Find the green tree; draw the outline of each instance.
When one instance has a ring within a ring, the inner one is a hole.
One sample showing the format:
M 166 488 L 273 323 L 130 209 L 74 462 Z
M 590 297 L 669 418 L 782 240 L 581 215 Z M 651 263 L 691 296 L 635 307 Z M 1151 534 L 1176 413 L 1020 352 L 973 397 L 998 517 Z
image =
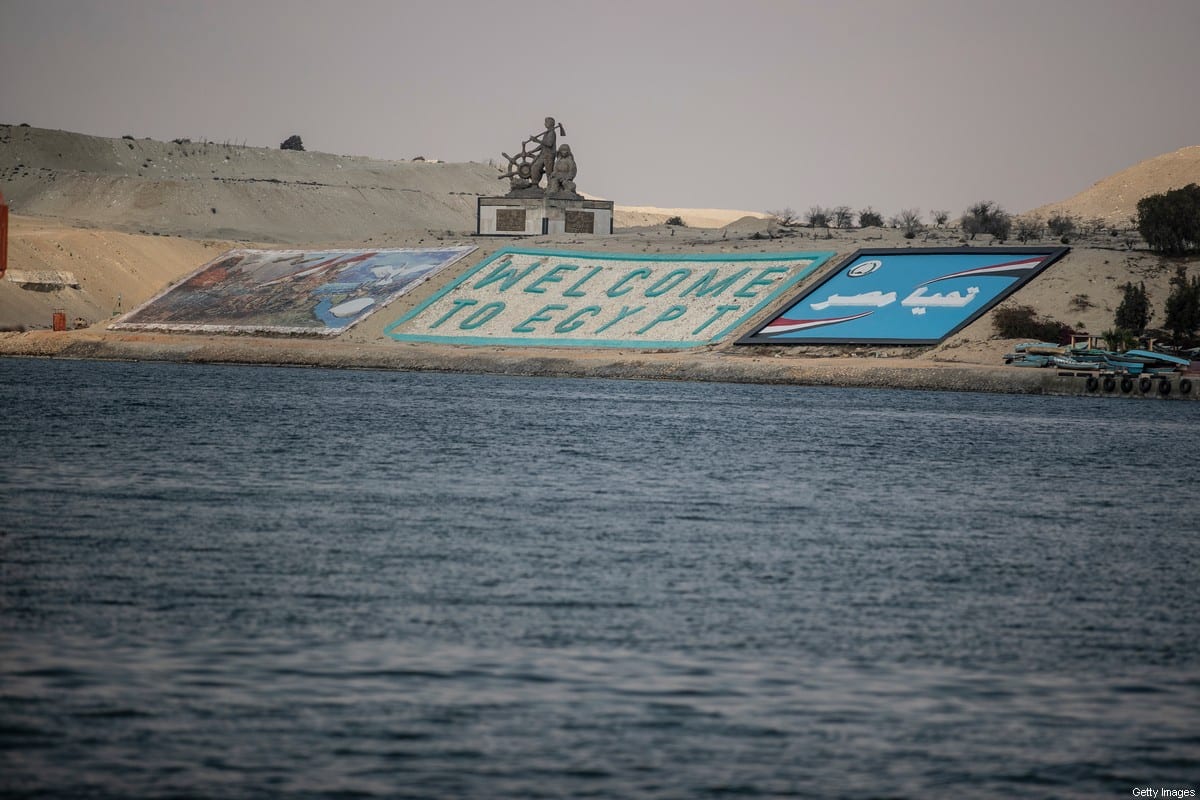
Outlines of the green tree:
M 1039 316 L 1033 307 L 1025 305 L 999 306 L 993 313 L 993 327 L 997 334 L 1003 338 L 1013 339 L 1018 338 L 1049 342 L 1067 341 L 1072 331 L 1068 326 L 1051 318 Z
M 1017 219 L 1016 230 L 1016 239 L 1022 243 L 1026 243 L 1032 239 L 1040 238 L 1043 232 L 1043 226 L 1041 220 L 1036 217 L 1022 217 Z
M 1179 189 L 1171 190 L 1161 194 L 1147 196 L 1138 201 L 1137 227 L 1142 236 L 1153 250 L 1169 255 L 1181 255 L 1200 250 L 1200 186 L 1194 183 Z
M 1177 342 L 1190 338 L 1200 327 L 1200 275 L 1189 279 L 1185 267 L 1180 265 L 1170 282 L 1171 291 L 1166 301 L 1164 327 L 1171 332 Z
M 900 211 L 896 218 L 897 225 L 903 232 L 904 237 L 908 239 L 914 238 L 923 228 L 920 210 L 916 208 L 905 209 Z
M 1134 285 L 1131 281 L 1119 287 L 1123 293 L 1122 299 L 1116 310 L 1114 320 L 1116 328 L 1132 332 L 1135 335 L 1139 335 L 1145 330 L 1150 318 L 1150 304 L 1143 284 Z
M 1051 217 L 1047 222 L 1047 226 L 1050 232 L 1056 237 L 1070 236 L 1076 229 L 1076 224 L 1074 218 L 1069 215 L 1059 213 Z
M 859 212 L 859 228 L 876 227 L 883 227 L 883 219 L 882 215 L 869 206 Z
M 1012 224 L 1011 216 L 999 205 L 991 201 L 983 201 L 970 206 L 959 221 L 963 230 L 973 240 L 977 234 L 989 234 L 1001 241 L 1008 239 L 1011 232 Z
M 1107 349 L 1118 352 L 1124 351 L 1133 347 L 1136 342 L 1136 338 L 1132 333 L 1127 330 L 1116 328 L 1104 331 L 1101 335 L 1105 342 Z

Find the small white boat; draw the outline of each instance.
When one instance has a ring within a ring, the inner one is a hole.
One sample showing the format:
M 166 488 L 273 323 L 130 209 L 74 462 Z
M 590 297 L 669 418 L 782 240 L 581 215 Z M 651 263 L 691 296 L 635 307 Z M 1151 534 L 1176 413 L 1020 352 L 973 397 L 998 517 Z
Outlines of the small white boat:
M 329 313 L 333 316 L 339 318 L 344 318 L 353 316 L 375 304 L 375 299 L 368 297 L 363 297 L 347 301 L 330 308 Z

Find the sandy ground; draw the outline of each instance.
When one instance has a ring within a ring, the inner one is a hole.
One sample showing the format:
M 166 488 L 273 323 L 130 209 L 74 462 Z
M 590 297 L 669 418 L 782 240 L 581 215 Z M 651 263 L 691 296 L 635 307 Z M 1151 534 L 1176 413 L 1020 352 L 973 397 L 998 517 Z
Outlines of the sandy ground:
M 724 380 L 1001 391 L 1079 393 L 1084 380 L 1003 366 L 1003 356 L 1015 342 L 996 339 L 990 313 L 936 347 L 738 346 L 731 337 L 719 345 L 676 352 L 454 346 L 395 342 L 382 334 L 385 327 L 455 278 L 459 269 L 445 271 L 334 340 L 116 332 L 106 324 L 230 247 L 285 243 L 302 246 L 401 247 L 471 244 L 480 248 L 460 264 L 465 269 L 505 246 L 620 253 L 739 254 L 833 250 L 839 261 L 859 248 L 960 246 L 966 244 L 958 230 L 931 228 L 909 241 L 891 229 L 837 230 L 779 227 L 759 214 L 696 208 L 693 222 L 730 221 L 722 227 L 620 226 L 614 236 L 474 237 L 474 191 L 493 190 L 494 172 L 486 165 L 417 164 L 249 148 L 232 157 L 227 145 L 194 145 L 122 140 L 0 126 L 0 185 L 14 207 L 10 235 L 10 272 L 69 272 L 71 285 L 34 287 L 0 280 L 0 343 L 0 354 L 301 364 L 341 367 L 466 370 L 516 374 Z M 1071 252 L 1008 300 L 1095 335 L 1111 327 L 1123 282 L 1144 282 L 1154 311 L 1151 325 L 1161 321 L 1170 278 L 1178 264 L 1200 275 L 1200 260 L 1181 262 L 1152 255 L 1132 231 L 1098 231 L 1073 239 Z M 368 219 L 344 226 L 313 212 L 311 191 L 333 204 L 347 187 L 366 199 L 354 208 Z M 261 183 L 269 194 L 243 197 L 249 211 L 236 221 L 211 213 L 198 192 L 222 191 L 222 204 Z M 55 308 L 86 324 L 83 330 L 55 333 L 48 330 Z M 136 175 L 142 164 L 169 161 L 168 177 Z M 781 310 L 786 295 L 746 324 L 742 333 Z M 446 227 L 412 223 L 433 207 Z M 637 213 L 677 212 L 687 221 L 689 209 L 643 209 Z M 92 185 L 98 172 L 107 176 L 104 191 Z M 980 236 L 970 246 L 994 244 Z M 200 214 L 182 208 L 199 202 Z M 1047 238 L 1027 244 L 1059 244 Z

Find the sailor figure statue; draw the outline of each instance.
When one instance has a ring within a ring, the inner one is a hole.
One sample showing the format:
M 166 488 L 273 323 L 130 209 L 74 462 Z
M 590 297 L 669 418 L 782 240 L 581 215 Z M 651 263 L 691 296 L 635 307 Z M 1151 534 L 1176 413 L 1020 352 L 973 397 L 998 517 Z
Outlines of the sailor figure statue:
M 574 180 L 577 169 L 569 145 L 557 145 L 557 137 L 566 135 L 564 127 L 552 117 L 547 117 L 544 122 L 544 130 L 523 140 L 520 152 L 515 155 L 502 154 L 508 163 L 508 171 L 499 177 L 510 179 L 509 197 L 550 197 L 566 199 L 576 199 L 581 197 L 575 190 Z M 560 159 L 566 160 L 561 169 L 557 168 Z M 547 182 L 543 188 L 543 178 Z
M 508 166 L 498 178 L 509 180 L 509 191 L 503 196 L 478 197 L 476 235 L 515 236 L 551 235 L 558 233 L 577 235 L 612 235 L 614 201 L 586 197 L 577 190 L 577 165 L 571 146 L 560 141 L 567 135 L 564 126 L 552 117 L 546 117 L 543 130 L 526 138 L 515 155 L 503 154 Z

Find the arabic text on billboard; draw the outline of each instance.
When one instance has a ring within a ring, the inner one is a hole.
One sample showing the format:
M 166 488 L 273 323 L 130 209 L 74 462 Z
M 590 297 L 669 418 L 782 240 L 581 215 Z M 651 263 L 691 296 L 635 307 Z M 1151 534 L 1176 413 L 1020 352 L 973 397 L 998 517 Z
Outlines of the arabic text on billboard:
M 948 250 L 939 249 L 865 250 L 857 252 L 788 304 L 783 312 L 744 338 L 738 343 L 807 344 L 832 343 L 884 343 L 921 344 L 936 343 L 966 326 L 1067 252 L 1068 248 L 967 248 Z

